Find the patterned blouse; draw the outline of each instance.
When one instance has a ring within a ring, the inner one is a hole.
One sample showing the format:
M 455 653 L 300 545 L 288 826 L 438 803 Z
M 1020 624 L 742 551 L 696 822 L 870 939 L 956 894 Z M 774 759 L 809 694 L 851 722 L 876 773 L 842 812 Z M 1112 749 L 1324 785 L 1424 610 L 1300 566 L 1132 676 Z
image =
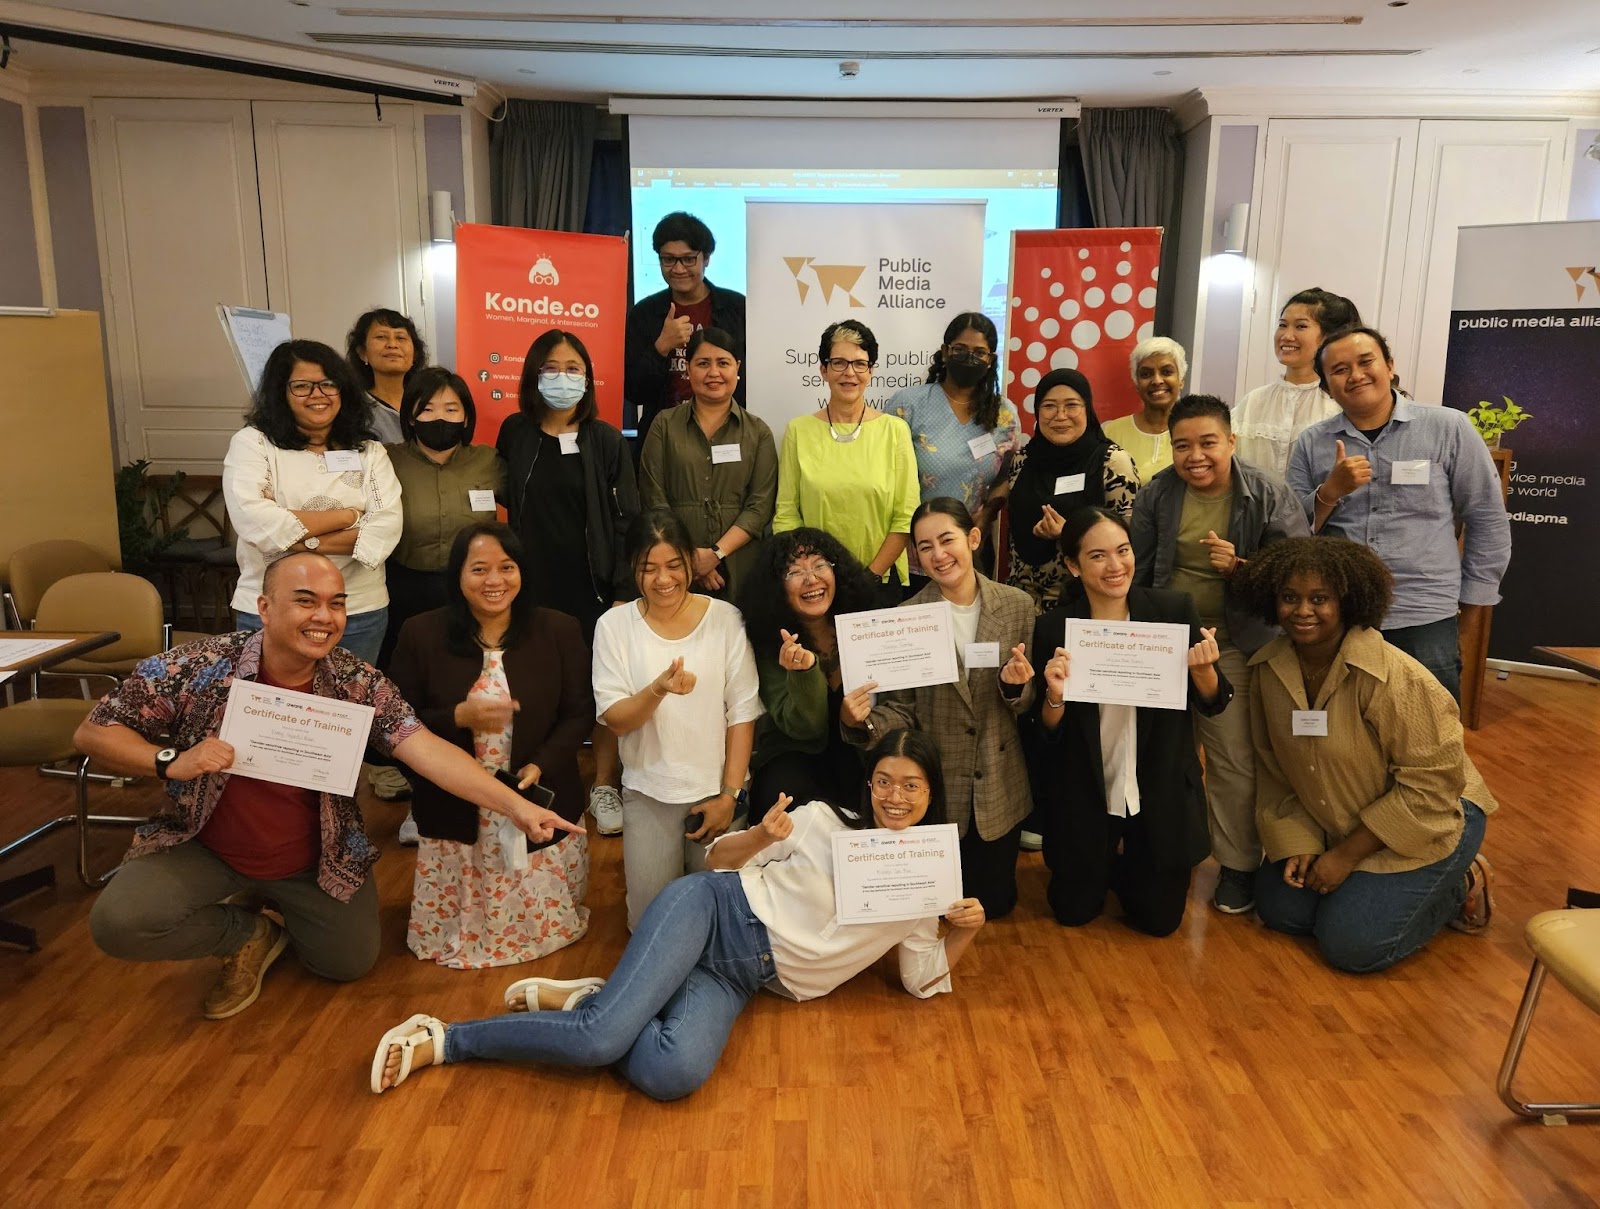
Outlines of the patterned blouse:
M 168 736 L 177 749 L 186 749 L 219 732 L 233 677 L 255 681 L 260 669 L 263 634 L 238 632 L 201 640 L 144 660 L 89 716 L 97 725 L 124 725 L 151 742 L 164 742 Z M 337 647 L 317 664 L 311 689 L 316 695 L 375 708 L 369 745 L 386 756 L 423 727 L 392 681 L 350 653 Z M 321 845 L 317 869 L 317 885 L 338 901 L 350 901 L 379 855 L 366 835 L 356 799 L 323 792 L 319 796 Z M 125 860 L 167 849 L 194 838 L 206 823 L 227 785 L 227 773 L 214 773 L 185 782 L 167 782 L 172 807 L 140 828 Z

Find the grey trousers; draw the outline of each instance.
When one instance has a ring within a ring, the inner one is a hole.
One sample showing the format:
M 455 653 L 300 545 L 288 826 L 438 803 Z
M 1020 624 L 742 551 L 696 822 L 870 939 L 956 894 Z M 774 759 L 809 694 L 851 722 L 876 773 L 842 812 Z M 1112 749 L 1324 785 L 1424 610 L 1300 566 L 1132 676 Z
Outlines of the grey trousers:
M 686 817 L 697 808 L 695 803 L 665 803 L 632 789 L 624 788 L 621 793 L 623 806 L 623 855 L 628 929 L 632 931 L 648 906 L 672 880 L 706 869 L 704 844 L 685 838 Z
M 335 981 L 352 981 L 369 972 L 380 952 L 376 881 L 369 876 L 349 902 L 340 902 L 317 886 L 313 869 L 286 879 L 258 880 L 241 875 L 196 840 L 127 861 L 96 898 L 90 916 L 91 935 L 108 956 L 130 961 L 172 961 L 233 954 L 248 941 L 256 925 L 256 914 L 221 901 L 243 891 L 272 899 L 282 911 L 289 940 L 304 967 L 311 973 Z

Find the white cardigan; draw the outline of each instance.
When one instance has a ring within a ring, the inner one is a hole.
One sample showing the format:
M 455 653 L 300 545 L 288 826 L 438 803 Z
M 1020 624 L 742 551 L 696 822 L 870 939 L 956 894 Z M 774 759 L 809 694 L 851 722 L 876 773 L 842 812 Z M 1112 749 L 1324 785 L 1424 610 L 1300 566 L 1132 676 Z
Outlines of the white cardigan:
M 241 574 L 231 607 L 240 612 L 257 613 L 265 568 L 308 532 L 291 511 L 351 508 L 360 514 L 354 554 L 329 556 L 344 575 L 349 615 L 385 609 L 388 601 L 383 563 L 399 541 L 402 527 L 401 488 L 384 447 L 374 440 L 359 447 L 362 471 L 328 472 L 322 453 L 278 448 L 255 427 L 245 427 L 232 436 L 223 467 L 223 491 L 229 517 L 238 535 L 237 558 Z

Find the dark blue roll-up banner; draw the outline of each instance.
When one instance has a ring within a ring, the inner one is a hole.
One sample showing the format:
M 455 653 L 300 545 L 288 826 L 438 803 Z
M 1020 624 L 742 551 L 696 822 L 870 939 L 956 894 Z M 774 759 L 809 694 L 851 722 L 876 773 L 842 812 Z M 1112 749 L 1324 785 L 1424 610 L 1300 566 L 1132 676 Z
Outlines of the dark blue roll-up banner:
M 1600 221 L 1465 227 L 1460 229 L 1443 402 L 1466 412 L 1487 402 L 1500 409 L 1508 398 L 1531 416 L 1501 441 L 1513 454 L 1509 500 L 1513 554 L 1493 620 L 1490 658 L 1539 664 L 1534 646 L 1600 646 L 1600 267 Z

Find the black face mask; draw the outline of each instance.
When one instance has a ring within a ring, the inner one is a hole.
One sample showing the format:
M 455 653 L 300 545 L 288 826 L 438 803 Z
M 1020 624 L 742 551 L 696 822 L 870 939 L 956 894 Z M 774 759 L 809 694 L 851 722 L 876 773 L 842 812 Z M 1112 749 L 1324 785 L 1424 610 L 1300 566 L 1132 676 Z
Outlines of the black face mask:
M 961 389 L 966 390 L 974 388 L 986 378 L 990 371 L 990 363 L 967 359 L 947 358 L 945 362 L 946 374 L 954 385 Z
M 422 445 L 437 452 L 442 452 L 454 448 L 462 442 L 466 427 L 464 422 L 435 419 L 414 421 L 413 428 L 416 438 Z

